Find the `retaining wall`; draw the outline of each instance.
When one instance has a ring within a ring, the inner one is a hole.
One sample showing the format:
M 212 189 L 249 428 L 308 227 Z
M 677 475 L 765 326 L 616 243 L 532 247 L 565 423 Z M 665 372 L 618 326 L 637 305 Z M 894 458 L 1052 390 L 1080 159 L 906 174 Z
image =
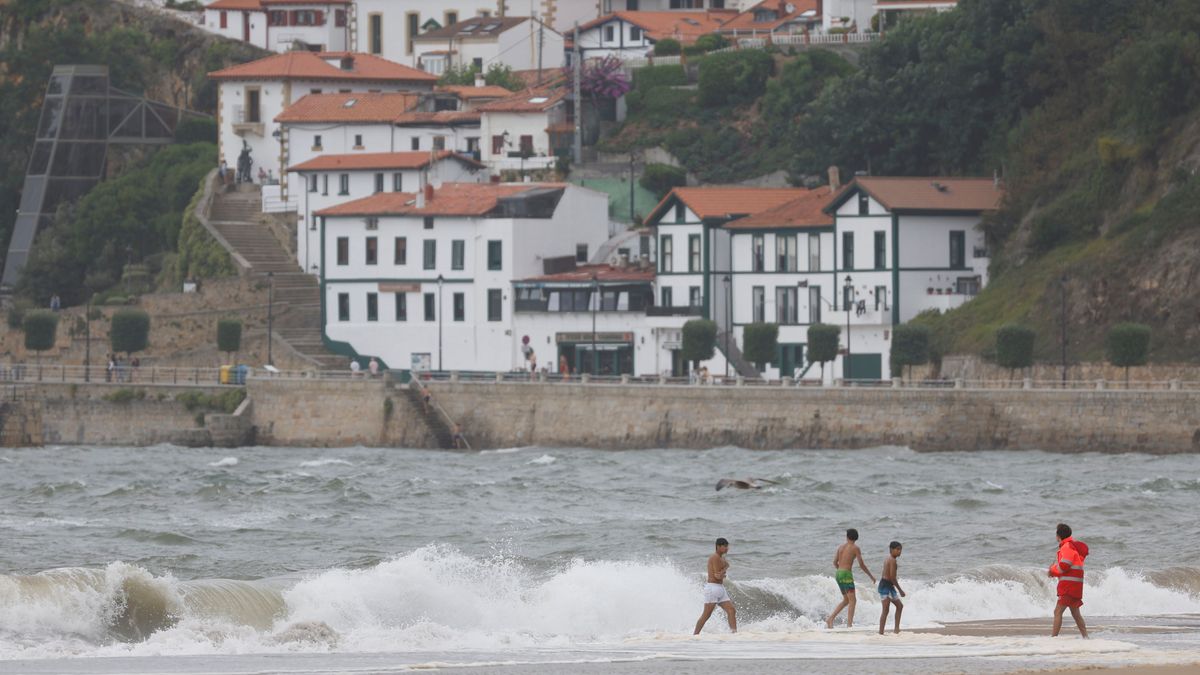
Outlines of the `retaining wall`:
M 412 408 L 406 394 L 381 378 L 342 381 L 312 380 L 255 379 L 248 382 L 249 397 L 253 404 L 252 420 L 257 429 L 257 442 L 266 445 L 306 447 L 336 447 L 357 445 L 391 447 L 438 447 L 423 421 Z

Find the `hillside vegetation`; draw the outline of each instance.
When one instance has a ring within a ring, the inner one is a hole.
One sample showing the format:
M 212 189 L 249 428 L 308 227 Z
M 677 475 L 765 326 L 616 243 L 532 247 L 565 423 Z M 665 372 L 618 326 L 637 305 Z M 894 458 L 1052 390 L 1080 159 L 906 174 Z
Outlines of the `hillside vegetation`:
M 56 64 L 108 64 L 112 86 L 180 107 L 213 114 L 217 96 L 206 72 L 261 56 L 259 50 L 237 42 L 226 41 L 163 16 L 108 0 L 9 0 L 0 4 L 0 246 L 7 247 L 49 75 Z M 151 151 L 109 152 L 109 173 L 115 177 L 66 210 L 53 228 L 40 234 L 19 291 L 41 304 L 54 292 L 66 303 L 82 300 L 84 281 L 95 292 L 119 282 L 125 262 L 147 262 L 153 271 L 165 254 L 175 250 L 183 212 L 205 172 L 215 166 L 215 124 L 190 124 L 178 137 L 182 145 Z
M 925 317 L 940 351 L 987 353 L 996 327 L 1015 321 L 1037 330 L 1037 352 L 1046 358 L 1056 354 L 1064 294 L 1071 358 L 1100 358 L 1107 327 L 1123 321 L 1139 321 L 1154 327 L 1153 358 L 1200 360 L 1189 344 L 1197 336 L 1200 300 L 1188 291 L 1200 274 L 1200 179 L 1194 175 L 1200 163 L 1200 4 L 1190 0 L 962 0 L 955 11 L 906 21 L 864 52 L 856 69 L 827 67 L 788 83 L 802 57 L 775 56 L 778 75 L 765 81 L 758 96 L 731 108 L 704 108 L 693 91 L 673 89 L 635 107 L 629 129 L 647 129 L 693 169 L 690 147 L 680 136 L 722 138 L 721 146 L 733 152 L 727 166 L 699 175 L 713 181 L 747 178 L 779 161 L 763 139 L 779 139 L 794 177 L 819 174 L 830 165 L 880 175 L 1001 175 L 1009 192 L 1002 212 L 984 224 L 993 254 L 993 283 L 974 301 L 946 315 Z M 771 89 L 791 93 L 779 113 L 769 106 Z M 671 124 L 655 114 L 682 109 L 688 117 Z M 738 126 L 737 119 L 754 120 L 753 129 Z

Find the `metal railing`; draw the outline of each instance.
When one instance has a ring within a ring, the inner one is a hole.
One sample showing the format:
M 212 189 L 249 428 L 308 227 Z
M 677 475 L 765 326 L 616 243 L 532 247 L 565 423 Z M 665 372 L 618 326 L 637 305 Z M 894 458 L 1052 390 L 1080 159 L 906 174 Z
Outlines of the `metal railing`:
M 838 45 L 860 45 L 873 43 L 883 39 L 883 34 L 875 32 L 864 32 L 860 33 L 792 33 L 780 34 L 752 33 L 744 37 L 735 33 L 729 36 L 732 45 L 705 53 L 715 54 L 746 49 L 764 49 L 772 45 L 798 47 Z M 646 55 L 646 57 L 625 59 L 622 63 L 623 69 L 628 70 L 660 65 L 681 65 L 687 63 L 687 57 L 681 55 L 663 56 Z
M 202 386 L 242 386 L 251 379 L 312 380 L 350 381 L 355 380 L 382 380 L 382 375 L 371 377 L 367 371 L 355 373 L 348 369 L 324 370 L 269 371 L 265 369 L 247 366 L 243 377 L 236 371 L 238 366 L 233 366 L 226 377 L 227 382 L 222 382 L 222 367 L 169 367 L 145 365 L 134 368 L 126 362 L 111 370 L 102 362 L 90 366 L 76 365 L 24 363 L 0 365 L 0 383 L 9 384 L 66 383 L 81 384 L 86 383 L 131 386 L 155 385 Z

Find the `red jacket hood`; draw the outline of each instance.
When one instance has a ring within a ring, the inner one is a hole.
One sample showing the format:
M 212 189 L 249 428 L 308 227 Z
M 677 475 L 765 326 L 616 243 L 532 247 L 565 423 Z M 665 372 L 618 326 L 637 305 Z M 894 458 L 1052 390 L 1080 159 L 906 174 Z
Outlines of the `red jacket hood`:
M 1063 545 L 1070 545 L 1082 559 L 1086 559 L 1089 553 L 1089 548 L 1086 543 L 1070 538 L 1063 541 Z

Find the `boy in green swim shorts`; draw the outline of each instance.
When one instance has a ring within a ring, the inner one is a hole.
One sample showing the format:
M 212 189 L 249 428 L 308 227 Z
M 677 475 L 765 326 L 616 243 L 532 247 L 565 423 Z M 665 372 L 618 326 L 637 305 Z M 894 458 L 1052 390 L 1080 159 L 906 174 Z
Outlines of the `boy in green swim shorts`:
M 836 572 L 835 578 L 842 595 L 842 600 L 836 607 L 827 619 L 827 627 L 832 629 L 834 620 L 841 611 L 848 607 L 847 620 L 847 627 L 852 627 L 856 603 L 856 598 L 854 580 L 851 568 L 856 560 L 860 567 L 871 579 L 874 584 L 876 579 L 866 566 L 859 548 L 856 543 L 858 536 L 857 529 L 851 528 L 846 531 L 846 542 L 839 546 L 835 554 L 834 564 Z

